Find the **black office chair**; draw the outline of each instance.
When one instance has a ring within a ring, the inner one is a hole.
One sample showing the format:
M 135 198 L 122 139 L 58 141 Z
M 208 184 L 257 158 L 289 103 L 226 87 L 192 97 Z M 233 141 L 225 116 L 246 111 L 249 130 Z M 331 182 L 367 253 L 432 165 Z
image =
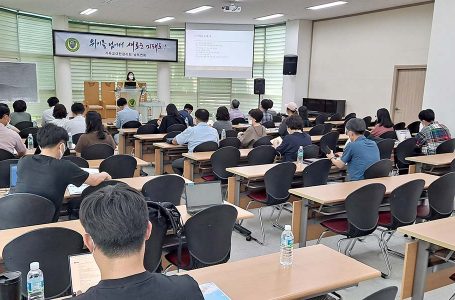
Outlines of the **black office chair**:
M 235 130 L 226 130 L 226 138 L 233 137 L 233 138 L 237 138 L 238 136 L 238 132 Z
M 353 118 L 356 118 L 356 113 L 350 113 L 346 115 L 344 119 L 346 121 L 347 121 Z
M 15 157 L 12 153 L 6 150 L 2 149 L 0 149 L 0 161 L 12 159 L 16 158 Z
M 81 156 L 82 157 L 87 160 L 105 159 L 113 155 L 114 155 L 114 148 L 107 144 L 95 144 L 88 147 L 82 151 Z
M 218 143 L 212 141 L 208 141 L 200 144 L 194 148 L 193 152 L 203 152 L 214 151 L 218 150 Z
M 248 165 L 253 165 L 270 164 L 274 162 L 276 157 L 277 153 L 276 149 L 273 146 L 269 145 L 263 145 L 252 149 L 248 154 L 247 157 Z
M 396 124 L 393 127 L 394 130 L 405 130 L 406 128 L 406 123 L 404 122 L 400 122 Z
M 328 122 L 328 116 L 326 114 L 320 113 L 322 114 L 319 114 L 316 118 L 314 122 L 315 122 L 315 126 L 316 125 L 324 124 L 327 120 Z
M 204 210 L 191 217 L 184 225 L 184 234 L 186 238 L 186 245 L 180 245 L 178 249 L 171 252 L 165 256 L 168 261 L 180 269 L 188 270 L 215 265 L 227 262 L 230 258 L 232 233 L 237 216 L 237 211 L 232 205 L 217 205 Z
M 144 266 L 147 271 L 154 273 L 161 273 L 162 269 L 161 263 L 162 251 L 163 245 L 166 237 L 168 226 L 167 222 L 167 218 L 162 215 L 161 212 L 157 211 L 151 212 L 149 208 L 149 219 L 152 224 L 152 230 L 150 238 L 146 242 L 145 247 L 144 262 Z
M 387 132 L 386 132 L 380 135 L 379 138 L 384 139 L 391 139 L 396 140 L 398 139 L 395 131 L 389 131 Z
M 55 212 L 55 206 L 52 201 L 37 195 L 25 193 L 17 193 L 13 194 L 7 195 L 0 200 L 0 230 L 41 224 L 52 223 Z
M 166 132 L 170 133 L 168 132 L 178 131 L 182 132 L 187 128 L 186 125 L 182 124 L 174 124 L 170 126 L 169 126 L 166 131 Z
M 22 293 L 25 298 L 27 295 L 27 274 L 30 269 L 30 262 L 39 262 L 46 280 L 45 291 L 46 299 L 59 297 L 68 292 L 71 286 L 69 268 L 68 256 L 83 253 L 83 241 L 82 237 L 78 232 L 65 228 L 50 228 L 43 228 L 31 231 L 18 237 L 6 245 L 2 255 L 5 266 L 7 270 L 16 271 L 20 271 L 22 279 Z
M 451 162 L 450 167 L 450 172 L 455 172 L 455 159 Z
M 164 140 L 165 140 L 169 138 L 173 138 L 182 132 L 180 131 L 171 131 L 173 132 L 166 133 L 163 139 Z
M 400 174 L 407 174 L 409 165 L 412 163 L 406 160 L 407 157 L 411 157 L 416 155 L 416 139 L 414 138 L 410 138 L 398 144 L 398 145 L 395 150 L 395 162 L 397 167 Z
M 334 125 L 329 123 L 325 123 L 327 124 L 324 124 L 324 129 L 323 134 L 325 134 L 331 132 L 333 129 Z
M 134 177 L 134 174 L 137 167 L 137 160 L 133 156 L 121 154 L 117 154 L 119 155 L 114 155 L 109 157 L 102 161 L 99 167 L 99 172 L 107 172 L 113 179 L 126 178 L 130 178 Z
M 410 132 L 412 134 L 417 134 L 420 130 L 420 126 L 421 122 L 420 121 L 416 121 L 411 123 L 407 126 L 407 130 L 408 128 Z
M 84 158 L 72 155 L 68 156 L 66 156 L 62 157 L 62 160 L 67 160 L 72 162 L 78 166 L 78 167 L 83 168 L 89 168 L 89 163 Z
M 31 135 L 37 134 L 38 130 L 38 128 L 36 127 L 29 127 L 20 131 L 19 134 L 22 139 L 27 138 L 29 134 L 33 134 Z
M 282 121 L 282 116 L 280 115 L 275 115 L 277 116 L 273 116 L 273 122 L 276 123 L 281 123 Z
M 379 161 L 378 161 L 367 168 L 364 173 L 364 178 L 367 179 L 372 179 L 376 178 L 389 177 L 393 169 L 393 164 L 392 160 L 388 159 L 383 159 Z
M 260 138 L 253 143 L 252 147 L 255 148 L 259 146 L 268 145 L 272 145 L 271 140 L 272 140 L 272 136 L 264 136 Z
M 367 130 L 371 125 L 372 117 L 370 116 L 366 116 L 368 117 L 364 117 L 363 119 L 365 123 Z
M 14 126 L 20 131 L 26 128 L 34 127 L 34 126 L 33 122 L 29 121 L 23 121 L 18 123 Z
M 137 133 L 138 134 L 157 134 L 158 132 L 158 127 L 152 124 L 145 124 L 138 128 Z
M 395 140 L 391 139 L 382 139 L 377 142 L 377 144 L 379 151 L 380 155 L 380 159 L 391 159 L 392 154 L 395 146 Z
M 0 160 L 0 188 L 9 188 L 10 186 L 10 166 L 18 163 L 19 159 L 9 159 L 5 160 Z
M 244 124 L 248 124 L 248 121 L 244 118 L 236 118 L 231 121 L 232 125 Z
M 322 136 L 322 137 L 320 141 L 320 147 L 321 149 L 325 149 L 327 147 L 335 152 L 336 150 L 337 145 L 339 137 L 339 133 L 337 132 L 331 132 Z
M 442 176 L 435 180 L 428 188 L 428 204 L 423 204 L 417 207 L 417 217 L 424 220 L 429 221 L 445 218 L 451 216 L 454 209 L 455 187 L 455 173 L 449 173 Z
M 397 292 L 398 292 L 398 288 L 394 286 L 392 286 L 380 290 L 363 299 L 364 300 L 395 300 Z
M 239 149 L 234 147 L 229 146 L 227 147 L 221 148 L 216 151 L 212 154 L 210 159 L 212 168 L 213 175 L 203 176 L 201 177 L 207 181 L 221 180 L 222 184 L 227 184 L 228 178 L 232 176 L 232 173 L 226 171 L 227 168 L 234 167 L 238 166 L 240 159 L 240 153 Z
M 303 148 L 304 153 L 303 156 L 304 159 L 309 159 L 318 158 L 319 156 L 320 150 L 319 146 L 312 144 L 313 145 L 308 145 Z
M 455 139 L 449 139 L 451 140 L 447 140 L 440 144 L 436 149 L 436 154 L 451 153 L 453 153 L 455 150 Z
M 239 139 L 236 137 L 228 137 L 220 141 L 219 146 L 219 148 L 227 147 L 229 146 L 234 147 L 238 149 L 241 147 L 241 143 Z
M 322 185 L 326 185 L 332 164 L 330 160 L 326 159 L 321 159 L 312 163 L 304 168 L 303 173 L 303 187 L 308 187 Z
M 264 122 L 262 125 L 266 128 L 274 128 L 276 127 L 274 122 L 272 121 L 266 121 L 268 122 Z
M 77 144 L 79 140 L 79 139 L 83 133 L 79 133 L 79 134 L 72 135 L 72 141 L 74 145 L 78 145 Z
M 336 113 L 334 114 L 330 117 L 330 121 L 341 121 L 342 119 L 342 115 L 340 113 Z
M 142 194 L 146 197 L 147 201 L 158 202 L 169 202 L 177 206 L 181 204 L 181 198 L 185 188 L 185 180 L 181 177 L 176 175 L 170 174 L 160 176 L 156 177 L 146 182 L 142 188 Z
M 316 136 L 323 135 L 325 130 L 325 124 L 319 124 L 310 129 L 311 130 L 307 133 L 311 136 Z
M 122 128 L 126 129 L 131 128 L 140 128 L 142 125 L 142 123 L 138 121 L 129 121 L 124 124 L 123 124 Z

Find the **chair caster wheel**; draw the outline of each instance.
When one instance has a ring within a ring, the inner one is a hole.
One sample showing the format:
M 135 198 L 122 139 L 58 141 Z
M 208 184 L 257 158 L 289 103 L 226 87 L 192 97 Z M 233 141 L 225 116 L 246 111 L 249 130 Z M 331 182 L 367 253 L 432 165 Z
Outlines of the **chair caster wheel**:
M 252 239 L 252 237 L 251 236 L 247 236 L 246 239 L 246 241 L 251 241 Z

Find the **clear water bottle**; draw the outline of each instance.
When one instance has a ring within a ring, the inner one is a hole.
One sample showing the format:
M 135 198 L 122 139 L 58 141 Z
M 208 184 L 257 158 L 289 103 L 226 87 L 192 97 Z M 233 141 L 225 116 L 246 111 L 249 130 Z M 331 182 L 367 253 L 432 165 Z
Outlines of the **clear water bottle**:
M 304 153 L 303 146 L 300 146 L 298 150 L 297 157 L 297 163 L 299 164 L 303 164 L 303 159 Z
M 27 147 L 29 150 L 34 148 L 34 143 L 32 134 L 30 133 L 27 138 Z
M 27 275 L 27 290 L 28 300 L 43 300 L 45 299 L 44 294 L 44 279 L 42 271 L 39 268 L 39 263 L 37 262 L 32 262 L 30 265 L 30 270 Z
M 226 130 L 224 129 L 222 129 L 221 136 L 221 140 L 224 140 L 226 137 Z
M 294 237 L 291 229 L 291 225 L 285 225 L 285 229 L 282 233 L 281 238 L 280 264 L 285 267 L 288 267 L 292 265 L 293 255 L 293 251 Z
M 185 121 L 186 127 L 189 127 L 189 122 L 188 117 L 185 117 Z
M 68 133 L 69 138 L 68 141 L 67 145 L 68 149 L 72 150 L 71 149 L 73 148 L 73 144 L 72 135 L 71 133 Z

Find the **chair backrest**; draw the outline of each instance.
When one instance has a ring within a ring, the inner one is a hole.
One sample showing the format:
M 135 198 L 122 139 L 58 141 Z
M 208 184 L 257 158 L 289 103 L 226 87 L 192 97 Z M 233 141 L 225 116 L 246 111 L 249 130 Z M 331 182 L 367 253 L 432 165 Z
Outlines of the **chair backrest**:
M 354 191 L 346 198 L 345 205 L 348 222 L 349 223 L 348 230 L 348 237 L 352 237 L 368 235 L 375 231 L 378 222 L 379 210 L 380 205 L 383 200 L 386 189 L 384 185 L 377 183 L 373 183 L 364 186 Z
M 234 147 L 228 146 L 219 149 L 212 154 L 211 159 L 212 170 L 216 177 L 222 180 L 227 180 L 233 174 L 226 171 L 226 168 L 234 167 L 238 166 L 240 159 L 240 151 Z
M 231 137 L 235 137 L 235 138 L 238 136 L 238 132 L 235 130 L 226 130 L 226 136 L 227 138 Z
M 244 118 L 235 118 L 231 121 L 232 125 L 244 124 L 246 124 L 249 122 Z
M 113 179 L 124 178 L 129 178 L 133 177 L 137 166 L 137 161 L 134 157 L 129 155 L 120 154 L 118 155 L 114 155 L 109 157 L 102 161 L 99 167 L 99 172 L 107 172 Z
M 416 146 L 416 140 L 415 138 L 411 138 L 409 139 L 402 141 L 404 142 L 399 143 L 397 147 L 396 146 L 395 156 L 398 162 L 403 166 L 407 166 L 410 164 L 407 160 L 406 162 L 406 157 L 409 157 L 414 155 Z
M 27 138 L 29 134 L 37 134 L 38 130 L 38 128 L 36 127 L 27 127 L 29 128 L 25 128 L 19 132 L 20 137 L 24 139 L 25 138 Z
M 124 124 L 123 124 L 122 128 L 140 128 L 142 126 L 141 122 L 137 121 L 129 121 Z
M 52 222 L 55 212 L 55 206 L 52 201 L 37 195 L 25 193 L 17 193 L 8 195 L 2 198 L 0 202 L 0 230 L 48 223 Z
M 79 140 L 79 139 L 83 133 L 77 133 L 79 134 L 72 135 L 72 141 L 75 146 L 78 142 Z
M 431 184 L 428 189 L 428 195 L 430 210 L 430 214 L 426 220 L 433 220 L 448 217 L 451 215 L 454 209 L 455 187 L 455 173 L 451 172 L 440 177 Z
M 0 188 L 9 188 L 10 186 L 10 165 L 17 164 L 19 160 L 17 159 L 7 159 L 5 160 L 0 160 Z
M 234 147 L 238 149 L 241 147 L 241 143 L 239 139 L 236 137 L 228 137 L 220 141 L 219 146 L 219 148 L 221 148 L 225 147 L 230 146 Z
M 336 147 L 338 142 L 339 136 L 339 132 L 331 132 L 329 133 L 328 133 L 323 136 L 322 137 L 320 141 L 320 148 L 323 149 L 327 146 L 330 149 L 334 151 L 336 150 Z
M 296 170 L 296 163 L 288 162 L 278 164 L 270 169 L 265 173 L 264 180 L 267 197 L 266 205 L 274 205 L 283 203 L 287 201 L 290 197 L 289 190 L 291 187 L 293 178 L 295 174 Z M 276 179 L 279 178 L 279 180 Z
M 395 300 L 397 292 L 398 292 L 398 288 L 394 286 L 389 287 L 385 288 L 384 288 L 378 291 L 363 299 L 364 300 Z
M 113 155 L 114 155 L 114 148 L 107 144 L 94 144 L 82 150 L 81 157 L 82 157 L 87 160 L 104 159 L 105 159 Z
M 268 122 L 264 122 L 262 125 L 266 128 L 274 128 L 276 127 L 274 122 L 272 121 L 266 121 Z
M 84 158 L 72 155 L 68 155 L 70 156 L 63 156 L 62 158 L 63 160 L 67 160 L 72 162 L 78 166 L 78 167 L 83 168 L 89 168 L 89 163 Z
M 310 129 L 311 130 L 307 133 L 311 136 L 323 135 L 325 130 L 325 124 L 319 124 Z
M 273 122 L 277 123 L 282 122 L 282 117 L 281 115 L 277 115 L 272 117 L 273 121 Z
M 377 141 L 377 145 L 379 150 L 380 155 L 380 159 L 390 159 L 392 155 L 392 153 L 394 149 L 395 144 L 395 140 L 391 139 L 385 139 Z
M 215 142 L 211 141 L 207 141 L 200 144 L 194 148 L 193 152 L 201 152 L 216 151 L 218 148 L 218 144 Z
M 185 186 L 185 180 L 181 177 L 177 175 L 170 174 L 166 174 L 152 179 L 145 183 L 142 189 L 142 194 L 146 197 L 147 201 L 158 202 L 169 202 L 177 206 L 181 204 L 181 199 Z
M 322 113 L 318 115 L 315 120 L 315 125 L 323 124 L 328 120 L 328 116 L 325 114 Z
M 330 118 L 331 121 L 341 121 L 342 119 L 342 115 L 340 113 L 337 113 L 333 114 Z
M 370 116 L 366 116 L 368 117 L 364 117 L 363 119 L 365 123 L 367 130 L 371 125 L 372 117 Z
M 152 124 L 145 124 L 138 128 L 137 133 L 138 134 L 154 134 L 158 133 L 158 127 Z
M 33 122 L 29 121 L 23 121 L 18 123 L 14 126 L 20 131 L 26 128 L 33 127 L 34 127 L 34 126 Z
M 219 264 L 229 261 L 231 246 L 231 241 L 233 229 L 237 216 L 237 211 L 232 205 L 216 205 L 208 208 L 196 214 L 187 221 L 184 226 L 184 230 L 188 247 L 191 257 L 191 265 L 195 268 Z
M 320 149 L 319 146 L 312 144 L 310 145 L 308 145 L 303 148 L 304 153 L 303 158 L 306 159 L 318 158 L 319 156 Z
M 407 129 L 409 129 L 411 134 L 415 134 L 419 132 L 420 130 L 420 126 L 421 122 L 419 121 L 415 121 L 411 123 L 407 126 Z
M 255 148 L 259 146 L 268 145 L 272 145 L 271 141 L 272 137 L 270 136 L 264 136 L 260 138 L 253 143 L 252 147 Z
M 392 192 L 388 198 L 390 202 L 390 207 L 392 218 L 391 229 L 395 229 L 399 227 L 413 224 L 415 222 L 417 214 L 417 207 L 425 185 L 425 181 L 421 179 L 417 179 L 406 183 L 396 188 Z
M 2 149 L 0 149 L 0 161 L 12 159 L 16 158 L 15 157 L 12 153 L 6 150 Z
M 450 172 L 455 172 L 455 159 L 451 162 L 450 167 Z
M 329 173 L 332 165 L 330 160 L 326 159 L 321 159 L 312 163 L 306 167 L 303 171 L 303 187 L 309 187 L 314 186 L 323 185 L 327 184 Z
M 167 133 L 164 137 L 163 139 L 165 140 L 169 138 L 173 138 L 182 132 L 180 131 L 174 131 Z
M 388 159 L 383 159 L 379 161 L 378 161 L 367 168 L 364 173 L 364 178 L 367 179 L 379 178 L 384 177 L 388 177 L 393 169 L 393 164 L 392 160 Z
M 166 236 L 168 227 L 167 223 L 167 219 L 163 218 L 162 216 L 154 215 L 149 214 L 149 219 L 152 224 L 152 230 L 150 238 L 146 241 L 145 245 L 144 264 L 145 269 L 150 272 L 160 272 L 162 268 L 159 268 L 161 264 L 162 249 Z
M 325 134 L 331 132 L 333 129 L 334 125 L 329 123 L 325 123 L 327 124 L 324 124 L 324 129 L 323 134 Z
M 5 264 L 6 269 L 18 271 L 22 272 L 22 294 L 26 296 L 27 287 L 27 274 L 29 270 L 31 262 L 39 262 L 46 280 L 45 289 L 46 299 L 59 296 L 68 291 L 71 285 L 70 280 L 68 256 L 82 253 L 83 249 L 83 241 L 82 237 L 78 232 L 65 228 L 50 227 L 33 230 L 18 237 L 5 246 L 2 257 Z
M 103 182 L 96 186 L 89 186 L 83 190 L 83 191 L 80 197 L 82 199 L 104 187 L 109 186 L 117 185 L 118 184 L 122 185 L 126 185 L 125 183 L 113 180 L 106 180 L 108 181 L 103 181 Z
M 275 148 L 273 146 L 269 145 L 263 145 L 252 149 L 248 154 L 247 157 L 248 164 L 251 165 L 269 164 L 274 162 L 277 152 Z
M 350 113 L 346 115 L 344 120 L 347 121 L 353 118 L 356 118 L 356 113 Z
M 166 132 L 170 133 L 168 132 L 178 131 L 182 132 L 187 128 L 186 125 L 182 124 L 174 124 L 170 126 L 169 126 L 166 131 Z
M 380 135 L 379 137 L 383 139 L 390 139 L 397 140 L 397 136 L 395 131 L 389 131 L 387 132 L 386 132 Z
M 394 130 L 405 130 L 406 128 L 406 123 L 404 122 L 400 122 L 396 124 L 393 127 Z
M 438 154 L 447 153 L 453 153 L 455 150 L 455 139 L 452 139 L 445 141 L 438 146 L 436 150 L 437 155 Z

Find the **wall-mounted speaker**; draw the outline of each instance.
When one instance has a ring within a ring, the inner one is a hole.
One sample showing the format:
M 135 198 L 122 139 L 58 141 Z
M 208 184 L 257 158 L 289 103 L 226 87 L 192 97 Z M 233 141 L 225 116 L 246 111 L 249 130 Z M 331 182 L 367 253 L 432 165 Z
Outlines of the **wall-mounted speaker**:
M 296 75 L 297 71 L 297 67 L 298 57 L 297 55 L 286 55 L 284 56 L 283 69 L 283 75 Z
M 254 79 L 254 94 L 258 95 L 262 95 L 265 94 L 265 79 L 263 78 L 258 78 Z

